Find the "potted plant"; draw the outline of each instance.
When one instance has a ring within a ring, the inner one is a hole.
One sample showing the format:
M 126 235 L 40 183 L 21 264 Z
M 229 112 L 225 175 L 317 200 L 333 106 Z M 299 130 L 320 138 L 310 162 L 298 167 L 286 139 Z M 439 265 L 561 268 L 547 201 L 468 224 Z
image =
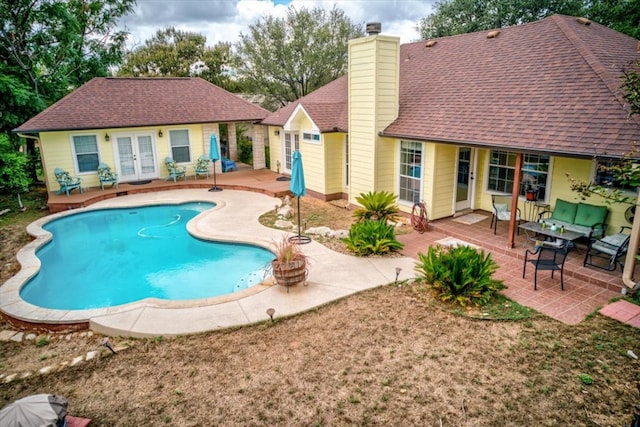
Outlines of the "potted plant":
M 298 244 L 294 241 L 289 241 L 285 235 L 282 240 L 276 244 L 275 258 L 271 263 L 271 268 L 276 284 L 287 287 L 287 292 L 289 286 L 293 286 L 306 281 L 307 273 L 307 258 L 302 252 Z

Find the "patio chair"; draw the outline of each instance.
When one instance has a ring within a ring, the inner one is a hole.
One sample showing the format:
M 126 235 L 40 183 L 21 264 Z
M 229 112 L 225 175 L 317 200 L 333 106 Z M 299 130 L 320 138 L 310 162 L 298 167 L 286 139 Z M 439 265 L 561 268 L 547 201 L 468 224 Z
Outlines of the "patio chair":
M 504 195 L 492 195 L 492 204 L 493 208 L 492 217 L 490 225 L 493 229 L 495 235 L 497 232 L 497 223 L 500 221 L 507 221 L 507 222 L 511 220 L 511 203 L 512 197 Z M 521 213 L 519 208 L 517 208 L 516 217 L 516 221 L 518 225 L 520 225 L 521 219 Z M 517 232 L 519 235 L 519 228 L 517 228 Z
M 186 166 L 177 165 L 175 161 L 170 157 L 165 157 L 165 164 L 168 170 L 169 174 L 165 180 L 173 179 L 176 183 L 178 178 L 182 177 L 186 181 Z
M 205 175 L 208 180 L 209 176 L 209 160 L 207 156 L 203 155 L 198 158 L 195 166 L 194 167 L 195 179 L 197 179 L 199 175 Z
M 102 191 L 105 185 L 111 183 L 112 187 L 118 188 L 118 177 L 117 173 L 113 172 L 110 167 L 104 163 L 100 163 L 97 170 L 98 175 Z
M 569 249 L 568 245 L 558 245 L 554 243 L 544 242 L 538 242 L 534 251 L 527 249 L 525 253 L 523 272 L 523 278 L 525 278 L 527 264 L 529 263 L 535 266 L 534 283 L 534 290 L 537 290 L 537 280 L 538 270 L 542 270 L 551 271 L 552 279 L 555 271 L 560 271 L 561 277 L 561 290 L 564 290 L 563 272 L 565 262 Z M 536 256 L 536 258 L 530 258 Z
M 60 168 L 55 168 L 54 173 L 56 179 L 60 186 L 60 188 L 56 194 L 66 193 L 68 197 L 71 190 L 78 188 L 80 193 L 82 193 L 81 178 L 77 177 L 71 177 L 68 172 Z
M 232 170 L 236 170 L 237 172 L 237 167 L 236 162 L 228 158 L 222 156 L 221 160 L 222 168 L 222 172 L 227 172 Z
M 626 226 L 622 226 L 619 233 L 614 234 L 598 239 L 591 239 L 588 244 L 584 261 L 582 266 L 591 266 L 609 271 L 615 271 L 618 265 L 623 269 L 623 259 L 627 252 L 630 239 L 630 234 L 624 233 L 625 229 L 631 230 L 631 227 Z M 600 260 L 600 262 L 594 262 L 594 260 Z

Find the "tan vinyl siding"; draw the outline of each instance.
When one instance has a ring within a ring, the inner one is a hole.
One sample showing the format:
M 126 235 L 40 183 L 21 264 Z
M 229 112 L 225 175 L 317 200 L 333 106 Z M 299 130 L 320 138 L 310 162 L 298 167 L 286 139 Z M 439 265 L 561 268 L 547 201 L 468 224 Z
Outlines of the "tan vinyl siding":
M 360 38 L 349 42 L 349 126 L 351 174 L 349 192 L 349 199 L 353 204 L 359 194 L 377 190 L 393 190 L 395 179 L 394 165 L 395 153 L 395 144 L 381 141 L 377 134 L 397 117 L 398 101 L 399 38 L 379 35 Z
M 454 204 L 453 204 L 455 189 L 455 173 L 457 158 L 457 147 L 452 145 L 437 144 L 429 144 L 435 146 L 433 158 L 433 172 L 432 176 L 433 184 L 433 193 L 431 213 L 432 219 L 436 219 L 451 216 L 454 212 Z
M 72 146 L 74 135 L 96 135 L 99 153 L 99 161 L 108 164 L 115 171 L 117 167 L 115 158 L 116 154 L 115 145 L 115 135 L 143 133 L 151 133 L 156 147 L 156 166 L 159 179 L 167 176 L 164 160 L 169 154 L 169 131 L 175 129 L 189 129 L 191 156 L 191 163 L 195 164 L 196 159 L 203 154 L 208 153 L 208 136 L 205 144 L 203 136 L 203 126 L 199 124 L 190 125 L 166 127 L 162 126 L 156 127 L 91 130 L 81 131 L 44 132 L 40 134 L 43 165 L 45 173 L 45 181 L 50 191 L 57 191 L 59 187 L 54 175 L 55 168 L 61 168 L 66 170 L 82 179 L 83 188 L 99 187 L 99 181 L 96 172 L 88 172 L 80 174 L 75 168 Z M 187 175 L 193 174 L 193 168 L 188 166 Z M 110 134 L 110 142 L 105 141 L 105 133 Z M 162 128 L 163 137 L 158 137 L 158 132 Z
M 345 150 L 344 146 L 346 137 L 344 133 L 328 133 L 322 135 L 325 148 L 325 154 L 326 158 L 325 167 L 326 174 L 325 178 L 326 186 L 325 185 L 326 192 L 323 194 L 329 194 L 342 193 L 346 192 L 345 181 Z

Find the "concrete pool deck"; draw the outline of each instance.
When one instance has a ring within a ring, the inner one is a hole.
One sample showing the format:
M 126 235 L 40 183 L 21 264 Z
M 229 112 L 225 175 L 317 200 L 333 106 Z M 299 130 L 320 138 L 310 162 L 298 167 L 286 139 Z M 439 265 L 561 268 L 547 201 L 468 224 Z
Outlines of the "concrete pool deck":
M 218 329 L 251 324 L 270 319 L 266 312 L 269 307 L 275 309 L 275 317 L 289 316 L 303 312 L 363 290 L 390 283 L 396 280 L 396 268 L 401 268 L 399 280 L 413 278 L 415 260 L 407 257 L 389 258 L 360 258 L 338 253 L 314 241 L 300 247 L 309 258 L 309 273 L 306 285 L 286 288 L 267 282 L 230 295 L 193 301 L 170 301 L 151 299 L 115 307 L 86 310 L 51 310 L 29 304 L 20 298 L 19 290 L 39 269 L 40 263 L 34 252 L 49 240 L 50 234 L 41 228 L 43 224 L 58 217 L 89 210 L 196 201 L 214 202 L 218 206 L 195 217 L 188 224 L 188 231 L 198 238 L 228 242 L 248 243 L 272 249 L 286 232 L 262 226 L 258 221 L 259 216 L 272 209 L 281 200 L 263 194 L 245 191 L 227 190 L 212 193 L 205 189 L 181 189 L 123 196 L 102 201 L 85 208 L 50 215 L 29 225 L 28 230 L 36 239 L 20 250 L 17 257 L 23 268 L 0 288 L 0 311 L 13 318 L 32 323 L 77 324 L 87 322 L 92 330 L 106 335 L 144 337 L 185 335 Z

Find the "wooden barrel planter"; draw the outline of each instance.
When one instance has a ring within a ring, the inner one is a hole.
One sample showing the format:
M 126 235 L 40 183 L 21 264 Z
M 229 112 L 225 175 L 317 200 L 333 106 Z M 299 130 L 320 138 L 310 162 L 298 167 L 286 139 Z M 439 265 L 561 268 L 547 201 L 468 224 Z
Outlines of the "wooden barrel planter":
M 275 280 L 278 285 L 287 287 L 288 292 L 288 287 L 296 285 L 301 283 L 304 284 L 307 276 L 307 264 L 305 259 L 301 259 L 299 260 L 294 260 L 286 262 L 275 260 L 271 262 L 272 272 Z

